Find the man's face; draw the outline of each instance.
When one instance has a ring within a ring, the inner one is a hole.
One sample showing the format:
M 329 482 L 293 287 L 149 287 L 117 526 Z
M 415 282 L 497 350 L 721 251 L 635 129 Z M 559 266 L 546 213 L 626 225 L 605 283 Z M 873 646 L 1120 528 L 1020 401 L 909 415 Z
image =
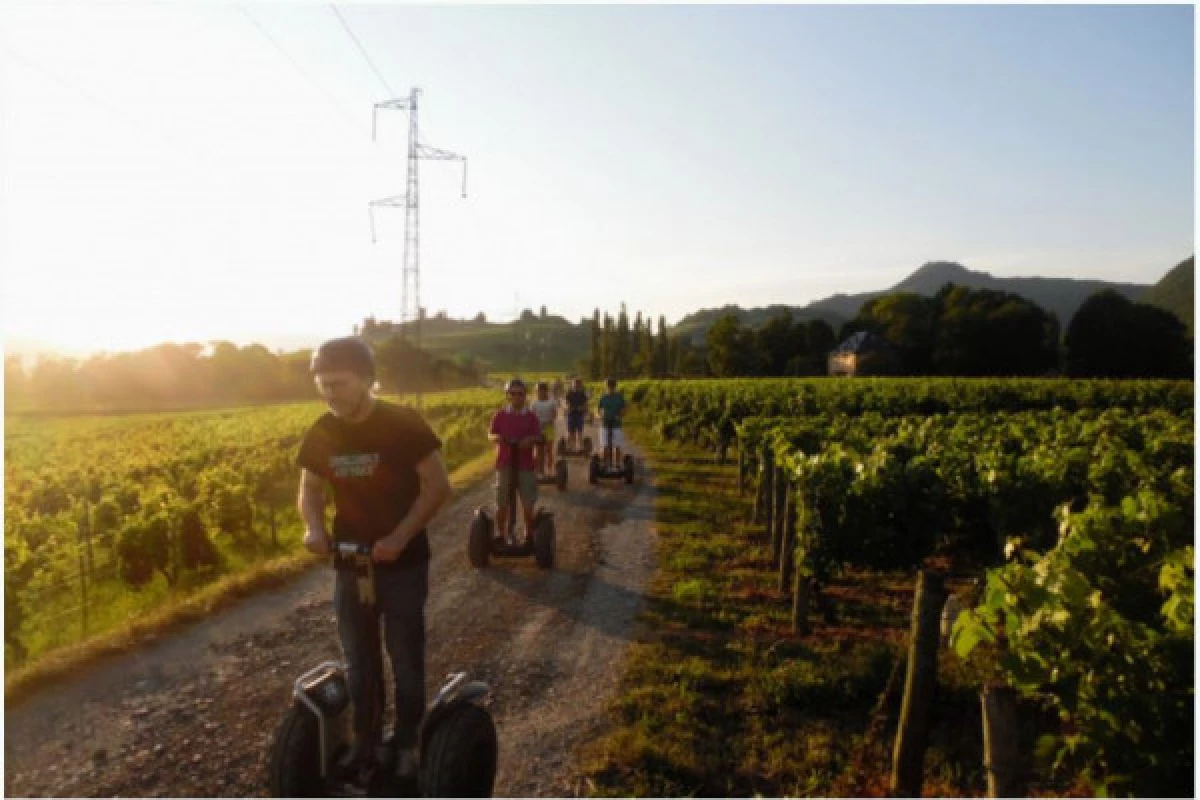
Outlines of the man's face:
M 314 382 L 321 397 L 334 415 L 343 418 L 357 413 L 370 387 L 368 382 L 362 375 L 346 370 L 318 372 L 314 377 Z
M 576 379 L 574 382 L 573 386 L 575 390 L 582 390 L 583 386 L 582 380 Z
M 509 390 L 507 393 L 507 399 L 515 410 L 520 410 L 524 407 L 526 396 L 525 390 L 521 388 L 515 388 Z

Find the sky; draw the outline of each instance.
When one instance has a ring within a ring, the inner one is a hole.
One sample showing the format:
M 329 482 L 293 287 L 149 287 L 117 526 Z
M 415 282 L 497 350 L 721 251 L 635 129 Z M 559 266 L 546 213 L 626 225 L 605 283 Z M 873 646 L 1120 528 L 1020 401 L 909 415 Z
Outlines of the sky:
M 1152 283 L 1194 250 L 1194 19 L 1192 6 L 637 6 L 427 7 L 345 4 L 336 7 L 380 74 L 372 69 L 329 5 L 313 3 L 10 3 L 0 6 L 0 300 L 7 346 L 29 339 L 70 352 L 137 348 L 163 341 L 258 341 L 287 348 L 346 333 L 365 316 L 399 317 L 404 227 L 402 209 L 378 213 L 378 243 L 371 240 L 367 201 L 404 193 L 407 119 L 400 111 L 383 113 L 372 142 L 372 105 L 421 86 L 421 141 L 469 156 L 468 196 L 462 199 L 459 164 L 421 161 L 421 299 L 428 311 L 501 320 L 543 305 L 572 319 L 627 305 L 672 322 L 703 306 L 805 304 L 833 293 L 884 289 L 930 260 L 951 260 L 998 275 L 1040 275 Z

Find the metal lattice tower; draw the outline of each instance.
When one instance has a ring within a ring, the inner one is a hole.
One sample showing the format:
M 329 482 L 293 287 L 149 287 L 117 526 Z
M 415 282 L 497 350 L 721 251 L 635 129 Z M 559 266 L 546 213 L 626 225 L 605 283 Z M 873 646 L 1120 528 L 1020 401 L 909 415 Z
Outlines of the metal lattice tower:
M 407 98 L 391 100 L 374 105 L 372 136 L 375 140 L 377 114 L 380 109 L 407 111 L 409 116 L 406 189 L 406 194 L 373 201 L 369 205 L 371 221 L 372 242 L 376 241 L 374 211 L 375 207 L 401 207 L 405 209 L 405 225 L 400 323 L 403 336 L 408 324 L 415 322 L 415 346 L 420 349 L 422 312 L 420 299 L 420 208 L 418 168 L 420 160 L 460 161 L 463 165 L 462 197 L 466 199 L 467 157 L 420 143 L 418 123 L 418 100 L 422 90 L 414 87 Z

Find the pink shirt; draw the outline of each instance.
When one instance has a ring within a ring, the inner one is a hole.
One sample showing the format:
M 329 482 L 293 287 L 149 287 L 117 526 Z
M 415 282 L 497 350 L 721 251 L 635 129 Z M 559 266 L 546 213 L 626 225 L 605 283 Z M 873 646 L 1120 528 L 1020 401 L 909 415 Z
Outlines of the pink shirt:
M 536 414 L 527 407 L 519 412 L 513 411 L 510 405 L 495 414 L 491 422 L 489 433 L 499 434 L 505 439 L 517 439 L 541 434 L 541 428 Z M 535 464 L 532 447 L 519 449 L 518 471 L 535 471 Z M 497 444 L 496 469 L 507 469 L 510 465 L 511 446 L 504 442 Z

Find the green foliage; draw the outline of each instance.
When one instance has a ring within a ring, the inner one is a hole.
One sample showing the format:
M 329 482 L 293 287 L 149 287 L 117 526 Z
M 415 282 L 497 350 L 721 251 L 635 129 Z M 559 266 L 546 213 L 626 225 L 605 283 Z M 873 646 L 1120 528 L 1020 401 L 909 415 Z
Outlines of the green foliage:
M 123 527 L 118 536 L 117 549 L 122 580 L 129 586 L 136 589 L 146 585 L 152 580 L 156 571 L 166 572 L 169 562 L 169 520 L 161 512 L 150 517 L 132 520 Z
M 933 372 L 933 352 L 939 307 L 936 300 L 911 293 L 900 292 L 874 298 L 865 302 L 857 316 L 843 327 L 840 338 L 844 339 L 854 332 L 864 330 L 878 334 L 895 347 L 900 359 L 900 373 L 908 375 L 925 375 Z
M 218 552 L 209 537 L 200 513 L 196 507 L 190 506 L 183 512 L 180 523 L 181 566 L 188 570 L 217 566 L 219 562 Z
M 1192 546 L 1191 506 L 1145 490 L 1125 498 L 1119 506 L 1094 505 L 1075 515 L 1062 509 L 1060 541 L 1045 553 L 1018 553 L 1012 563 L 989 573 L 984 604 L 961 617 L 955 629 L 955 650 L 969 658 L 981 642 L 996 643 L 988 651 L 1000 676 L 1023 693 L 1049 702 L 1064 723 L 1061 732 L 1047 735 L 1040 746 L 1055 770 L 1084 776 L 1097 792 L 1165 796 L 1190 796 L 1193 765 L 1194 661 Z
M 1192 374 L 1191 347 L 1184 324 L 1170 312 L 1150 305 L 1136 304 L 1116 292 L 1105 290 L 1087 299 L 1068 326 L 1065 338 L 1067 371 L 1074 376 L 1120 378 L 1184 378 Z
M 1181 262 L 1173 268 L 1157 283 L 1136 299 L 1140 303 L 1156 306 L 1175 314 L 1186 326 L 1190 337 L 1194 330 L 1194 255 Z
M 381 387 L 386 391 L 402 392 L 425 391 L 480 386 L 483 382 L 483 372 L 474 358 L 455 359 L 435 356 L 426 349 L 418 349 L 411 341 L 397 333 L 374 343 L 378 378 Z
M 708 331 L 705 338 L 708 366 L 713 375 L 720 378 L 759 374 L 762 366 L 760 354 L 757 350 L 754 331 L 742 327 L 734 315 L 726 315 L 717 320 Z

